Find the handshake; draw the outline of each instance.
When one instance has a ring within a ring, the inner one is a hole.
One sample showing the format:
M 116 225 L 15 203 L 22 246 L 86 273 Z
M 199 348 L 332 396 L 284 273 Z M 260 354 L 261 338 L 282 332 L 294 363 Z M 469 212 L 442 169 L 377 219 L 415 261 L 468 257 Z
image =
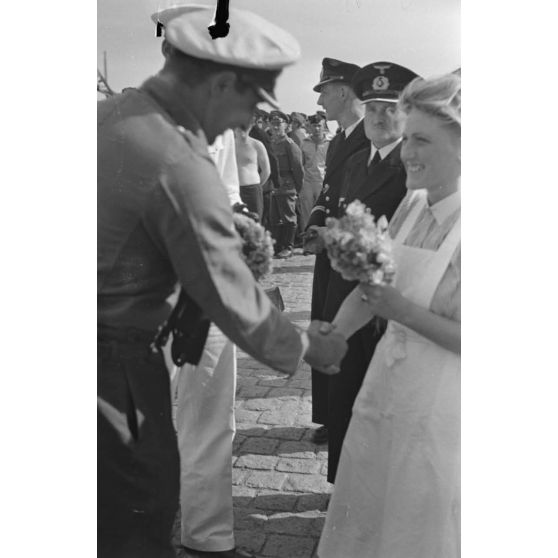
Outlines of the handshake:
M 309 342 L 309 346 L 304 356 L 304 360 L 314 368 L 325 374 L 330 375 L 338 373 L 340 369 L 340 363 L 347 350 L 347 342 L 343 336 L 335 331 L 335 326 L 331 323 L 314 320 L 311 323 L 307 331 Z

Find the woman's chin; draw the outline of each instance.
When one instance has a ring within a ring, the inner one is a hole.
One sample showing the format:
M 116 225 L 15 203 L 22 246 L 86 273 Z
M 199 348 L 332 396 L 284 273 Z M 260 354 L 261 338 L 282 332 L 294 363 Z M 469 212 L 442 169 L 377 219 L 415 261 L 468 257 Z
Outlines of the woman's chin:
M 422 181 L 418 180 L 410 179 L 407 176 L 406 187 L 409 190 L 417 190 L 422 189 L 425 187 Z

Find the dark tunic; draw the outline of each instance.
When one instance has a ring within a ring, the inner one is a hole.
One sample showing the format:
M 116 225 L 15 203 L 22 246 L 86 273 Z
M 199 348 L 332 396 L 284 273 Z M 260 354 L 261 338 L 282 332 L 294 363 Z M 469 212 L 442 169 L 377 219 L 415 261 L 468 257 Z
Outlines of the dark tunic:
M 343 180 L 346 163 L 350 156 L 370 144 L 364 133 L 364 124 L 360 122 L 346 140 L 343 133 L 337 134 L 331 141 L 326 156 L 326 167 L 323 188 L 309 217 L 307 228 L 313 225 L 325 226 L 326 217 L 337 217 L 339 207 L 339 197 Z M 313 278 L 311 308 L 311 319 L 324 320 L 324 310 L 330 271 L 330 263 L 325 251 L 316 255 Z M 312 374 L 312 421 L 319 424 L 325 424 L 327 419 L 327 389 L 329 377 L 313 369 Z

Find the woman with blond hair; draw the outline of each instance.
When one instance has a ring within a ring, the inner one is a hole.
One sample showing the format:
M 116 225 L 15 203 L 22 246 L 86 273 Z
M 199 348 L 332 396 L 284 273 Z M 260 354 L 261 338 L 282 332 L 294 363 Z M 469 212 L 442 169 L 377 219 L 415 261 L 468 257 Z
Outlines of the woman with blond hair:
M 349 429 L 344 443 L 334 491 L 318 550 L 319 558 L 452 558 L 459 555 L 460 447 L 460 167 L 461 93 L 460 78 L 452 74 L 434 79 L 414 79 L 402 93 L 398 106 L 407 115 L 400 158 L 406 166 L 408 192 L 391 221 L 390 228 L 397 270 L 394 285 L 378 286 L 360 285 L 346 299 L 340 312 L 354 309 L 355 319 L 368 320 L 373 314 L 388 320 L 387 331 L 378 345 L 355 403 Z

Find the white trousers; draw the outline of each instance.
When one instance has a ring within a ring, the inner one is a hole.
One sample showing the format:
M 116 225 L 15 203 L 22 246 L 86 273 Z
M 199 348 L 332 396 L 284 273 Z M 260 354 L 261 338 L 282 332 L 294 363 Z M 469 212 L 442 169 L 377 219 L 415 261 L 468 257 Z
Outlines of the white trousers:
M 172 376 L 172 388 L 176 403 L 176 422 L 180 459 L 181 544 L 197 550 L 212 552 L 234 549 L 232 487 L 232 444 L 235 432 L 234 403 L 236 384 L 236 347 L 212 323 L 200 363 L 196 366 L 186 364 Z

